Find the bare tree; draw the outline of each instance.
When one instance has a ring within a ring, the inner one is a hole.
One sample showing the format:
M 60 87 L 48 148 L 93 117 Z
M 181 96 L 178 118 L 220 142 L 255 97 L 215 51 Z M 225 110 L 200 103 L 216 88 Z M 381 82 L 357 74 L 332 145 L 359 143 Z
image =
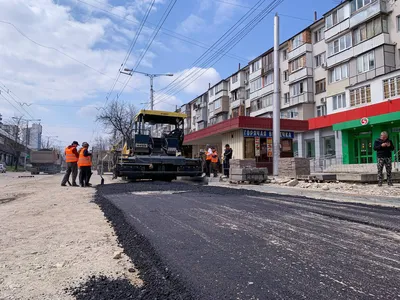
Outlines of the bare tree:
M 96 121 L 101 123 L 105 127 L 109 134 L 111 134 L 114 139 L 119 138 L 123 139 L 124 142 L 130 140 L 132 137 L 134 129 L 134 119 L 137 113 L 137 109 L 131 104 L 118 100 L 112 100 L 106 108 L 102 109 L 97 116 Z
M 4 124 L 3 128 L 8 126 L 9 130 L 5 130 L 7 134 L 7 135 L 3 136 L 2 139 L 5 149 L 8 152 L 12 155 L 13 164 L 16 171 L 18 168 L 19 162 L 21 154 L 24 150 L 25 148 L 20 139 L 20 134 L 21 130 L 20 129 L 22 116 L 14 119 L 14 123 L 13 125 L 10 121 L 10 124 Z

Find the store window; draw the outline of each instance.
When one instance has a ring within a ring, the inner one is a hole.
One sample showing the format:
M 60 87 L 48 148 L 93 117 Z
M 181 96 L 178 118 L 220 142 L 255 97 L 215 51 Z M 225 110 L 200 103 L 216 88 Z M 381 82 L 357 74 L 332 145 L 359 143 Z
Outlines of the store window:
M 311 140 L 306 140 L 305 143 L 306 157 L 309 158 L 314 158 L 315 156 L 315 140 L 313 139 Z
M 324 156 L 335 156 L 335 136 L 330 136 L 328 137 L 324 137 L 323 140 L 323 152 Z
M 245 138 L 245 159 L 251 159 L 255 158 L 255 143 L 254 138 Z

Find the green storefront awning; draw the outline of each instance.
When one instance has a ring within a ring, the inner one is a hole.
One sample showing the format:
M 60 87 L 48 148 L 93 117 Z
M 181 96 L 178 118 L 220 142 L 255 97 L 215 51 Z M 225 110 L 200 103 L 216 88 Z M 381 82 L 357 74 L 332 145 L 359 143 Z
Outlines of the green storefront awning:
M 380 124 L 389 122 L 398 121 L 400 120 L 400 110 L 399 112 L 395 112 L 387 114 L 380 115 L 367 118 L 359 119 L 345 122 L 336 124 L 335 123 L 332 127 L 334 131 L 338 131 L 352 129 L 365 126 L 370 125 Z

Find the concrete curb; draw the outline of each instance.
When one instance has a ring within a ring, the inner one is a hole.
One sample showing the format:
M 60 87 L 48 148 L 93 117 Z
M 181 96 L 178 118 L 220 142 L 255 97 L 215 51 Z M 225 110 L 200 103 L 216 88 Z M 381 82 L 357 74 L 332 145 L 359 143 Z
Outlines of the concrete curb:
M 260 192 L 268 194 L 275 194 L 289 196 L 300 196 L 313 199 L 320 200 L 326 200 L 345 203 L 351 203 L 373 205 L 377 206 L 392 207 L 400 208 L 400 199 L 397 197 L 380 197 L 378 200 L 377 196 L 366 196 L 347 193 L 334 192 L 324 191 L 315 191 L 292 187 L 291 188 L 278 186 L 272 184 L 268 184 L 256 186 L 244 185 L 232 185 L 226 182 L 210 182 L 208 186 L 217 186 L 229 188 L 251 190 Z

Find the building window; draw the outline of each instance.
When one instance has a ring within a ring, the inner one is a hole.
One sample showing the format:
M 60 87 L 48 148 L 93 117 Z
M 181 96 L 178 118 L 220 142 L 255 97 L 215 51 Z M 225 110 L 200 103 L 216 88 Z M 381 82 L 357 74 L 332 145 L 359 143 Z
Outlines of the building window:
M 286 61 L 287 59 L 287 50 L 286 49 L 282 51 L 283 60 Z
M 300 83 L 297 83 L 293 85 L 292 84 L 291 90 L 291 94 L 294 96 L 300 95 L 300 94 L 304 93 L 304 86 L 303 82 L 298 82 Z
M 387 17 L 383 16 L 384 17 L 379 17 L 364 24 L 360 26 L 353 31 L 353 45 L 356 45 L 364 41 L 382 33 L 383 32 L 387 33 L 388 32 L 388 28 Z
M 251 112 L 255 112 L 262 109 L 267 107 L 272 106 L 273 102 L 273 94 L 269 94 L 269 95 L 264 96 L 261 98 L 259 98 L 251 102 Z
M 221 108 L 221 99 L 217 99 L 214 103 L 214 110 L 216 110 L 220 108 Z
M 252 73 L 253 73 L 259 70 L 260 68 L 260 61 L 258 60 L 254 62 L 251 64 Z
M 289 110 L 285 112 L 281 112 L 281 114 L 280 115 L 282 119 L 293 119 L 297 117 L 298 116 L 298 112 L 297 111 L 293 109 L 294 110 Z
M 324 137 L 323 140 L 323 155 L 326 156 L 335 156 L 335 136 L 330 136 L 328 137 Z
M 246 100 L 250 98 L 250 89 L 247 89 L 246 92 L 246 99 L 245 97 Z
M 346 11 L 347 10 L 346 7 L 343 7 L 333 12 L 329 15 L 326 17 L 325 22 L 326 24 L 326 28 L 329 28 L 341 22 L 348 17 Z
M 304 55 L 290 62 L 290 72 L 292 73 L 306 66 L 306 55 Z
M 316 94 L 322 93 L 326 91 L 326 79 L 323 79 L 315 82 L 316 88 Z
M 362 8 L 367 5 L 375 1 L 373 0 L 353 0 L 351 3 L 351 9 L 352 13 Z
M 326 104 L 322 104 L 324 105 L 317 106 L 317 117 L 319 117 L 327 115 L 327 108 Z
M 400 30 L 400 16 L 397 16 L 396 18 L 397 28 L 398 33 Z
M 261 77 L 255 80 L 250 83 L 250 88 L 251 92 L 254 92 L 262 88 L 262 84 Z
M 264 86 L 266 86 L 273 83 L 274 81 L 274 74 L 273 72 L 269 72 L 264 78 Z
M 302 34 L 300 34 L 296 36 L 292 39 L 292 50 L 297 48 L 303 44 Z
M 383 80 L 384 98 L 385 99 L 391 98 L 396 96 L 400 95 L 400 76 L 392 78 L 385 80 Z
M 236 83 L 238 80 L 238 74 L 236 74 L 232 76 L 232 83 Z
M 262 67 L 267 71 L 272 70 L 273 68 L 274 59 L 273 55 L 274 53 L 272 52 L 262 57 Z
M 329 83 L 333 83 L 348 78 L 349 74 L 348 73 L 348 64 L 346 63 L 333 68 L 334 69 L 329 70 Z
M 324 39 L 324 28 L 320 28 L 320 29 L 314 32 L 314 43 L 318 43 L 320 41 Z
M 209 94 L 210 92 L 210 97 L 214 96 L 214 88 L 211 88 Z
M 306 157 L 309 158 L 314 158 L 315 156 L 315 140 L 313 139 L 311 140 L 306 140 L 305 143 Z
M 316 56 L 315 57 L 315 63 L 316 67 L 318 67 L 323 66 L 321 65 L 325 63 L 325 53 L 321 53 L 323 54 L 320 54 Z
M 284 104 L 289 104 L 290 102 L 290 93 L 285 93 L 284 96 Z
M 351 47 L 352 46 L 351 39 L 351 33 L 347 33 L 349 34 L 344 35 L 328 44 L 328 50 L 329 56 L 331 56 L 343 51 Z
M 286 70 L 283 72 L 284 78 L 284 82 L 288 81 L 289 79 L 289 75 L 288 70 Z
M 216 86 L 215 89 L 215 94 L 219 93 L 220 91 L 224 90 L 224 82 L 222 82 Z
M 245 153 L 244 158 L 247 159 L 254 159 L 255 157 L 255 143 L 254 138 L 245 138 Z
M 332 97 L 333 101 L 333 110 L 341 109 L 346 107 L 346 100 L 345 93 L 341 94 L 339 94 Z
M 372 51 L 370 52 L 358 57 L 357 60 L 358 72 L 361 73 L 367 72 L 373 70 L 375 67 L 375 62 L 374 51 Z
M 370 103 L 371 101 L 371 96 L 370 85 L 368 85 L 350 91 L 350 106 L 356 106 L 362 104 Z

